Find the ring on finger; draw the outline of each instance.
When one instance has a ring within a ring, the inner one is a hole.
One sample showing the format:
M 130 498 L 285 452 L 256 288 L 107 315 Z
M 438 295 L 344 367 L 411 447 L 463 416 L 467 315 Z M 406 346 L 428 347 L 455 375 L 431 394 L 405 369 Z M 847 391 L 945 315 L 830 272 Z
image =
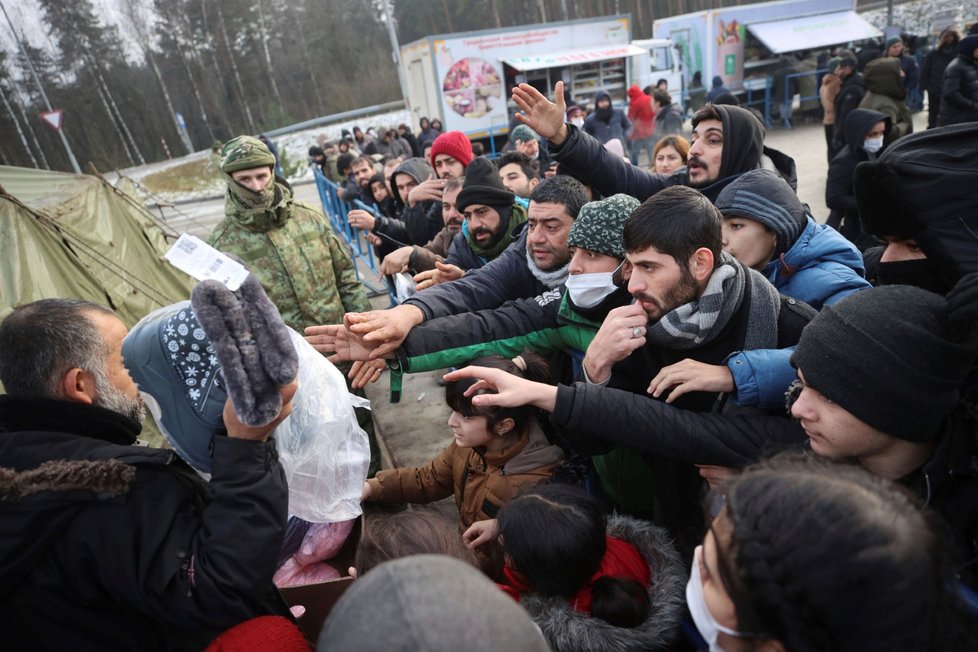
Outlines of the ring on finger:
M 645 328 L 641 326 L 637 326 L 632 329 L 632 338 L 635 339 L 639 338 L 643 336 L 645 332 Z

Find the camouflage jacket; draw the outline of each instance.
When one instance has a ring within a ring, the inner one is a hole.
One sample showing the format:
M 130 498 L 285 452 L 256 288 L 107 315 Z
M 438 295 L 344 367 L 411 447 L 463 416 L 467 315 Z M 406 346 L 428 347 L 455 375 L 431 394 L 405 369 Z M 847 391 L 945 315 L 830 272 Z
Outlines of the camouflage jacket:
M 286 324 L 301 333 L 306 326 L 341 323 L 344 312 L 363 312 L 371 309 L 365 290 L 357 278 L 353 261 L 322 212 L 293 200 L 291 187 L 281 179 L 276 179 L 276 198 L 270 209 L 248 209 L 229 191 L 225 211 L 226 217 L 209 236 L 208 242 L 217 249 L 240 257 L 259 279 L 271 300 L 278 308 Z

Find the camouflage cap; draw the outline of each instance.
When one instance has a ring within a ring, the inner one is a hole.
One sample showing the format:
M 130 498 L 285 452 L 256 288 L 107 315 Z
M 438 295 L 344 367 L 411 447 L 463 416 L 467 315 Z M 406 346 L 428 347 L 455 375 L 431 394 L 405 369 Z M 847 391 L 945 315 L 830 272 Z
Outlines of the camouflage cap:
M 229 174 L 236 171 L 266 166 L 275 167 L 275 158 L 266 145 L 255 137 L 243 135 L 232 139 L 224 145 L 221 151 L 221 168 L 223 172 Z
M 625 221 L 640 204 L 636 198 L 623 194 L 617 194 L 602 200 L 589 202 L 582 207 L 568 234 L 568 245 L 621 259 L 625 257 L 623 241 L 623 230 Z

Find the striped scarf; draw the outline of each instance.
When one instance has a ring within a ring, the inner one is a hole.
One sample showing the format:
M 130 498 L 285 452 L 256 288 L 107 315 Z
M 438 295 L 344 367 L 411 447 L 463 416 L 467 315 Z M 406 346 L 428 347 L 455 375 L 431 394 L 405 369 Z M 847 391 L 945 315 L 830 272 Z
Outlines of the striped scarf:
M 714 270 L 703 294 L 697 298 L 672 310 L 657 321 L 648 325 L 646 337 L 648 342 L 668 349 L 692 349 L 711 341 L 725 328 L 732 317 L 740 308 L 745 292 L 749 293 L 750 301 L 746 334 L 743 351 L 777 347 L 777 328 L 780 305 L 779 293 L 761 274 L 744 266 L 724 251 L 721 255 L 721 265 Z

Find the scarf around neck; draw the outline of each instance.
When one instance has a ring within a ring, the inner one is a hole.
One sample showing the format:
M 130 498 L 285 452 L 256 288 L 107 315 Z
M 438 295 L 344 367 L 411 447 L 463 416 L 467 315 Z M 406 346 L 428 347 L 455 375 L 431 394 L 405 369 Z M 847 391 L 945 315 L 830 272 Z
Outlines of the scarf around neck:
M 665 314 L 656 322 L 648 324 L 647 333 L 648 342 L 670 349 L 688 349 L 695 348 L 711 341 L 720 334 L 740 307 L 746 293 L 750 301 L 745 341 L 742 350 L 773 348 L 777 345 L 777 326 L 780 309 L 780 296 L 776 289 L 759 273 L 744 266 L 727 253 L 722 252 L 720 266 L 714 270 L 702 295 L 692 301 L 682 305 Z
M 606 535 L 606 550 L 596 571 L 586 583 L 570 600 L 570 605 L 575 611 L 590 615 L 591 609 L 593 584 L 596 580 L 606 577 L 614 577 L 638 581 L 647 591 L 651 584 L 651 573 L 647 563 L 637 548 L 627 541 Z M 519 602 L 521 596 L 534 591 L 520 573 L 507 565 L 502 571 L 507 584 L 498 584 L 503 591 Z
M 281 227 L 292 217 L 293 190 L 285 179 L 275 178 L 265 191 L 256 192 L 235 181 L 230 175 L 226 175 L 228 180 L 228 191 L 225 208 L 225 216 L 250 232 L 267 232 Z
M 491 239 L 486 247 L 480 246 L 468 228 L 468 221 L 463 221 L 463 234 L 470 249 L 474 253 L 485 262 L 491 261 L 495 258 L 512 243 L 514 239 L 512 234 L 516 227 L 526 221 L 526 212 L 517 204 L 513 204 L 506 224 L 500 224 L 500 230 L 497 236 Z

